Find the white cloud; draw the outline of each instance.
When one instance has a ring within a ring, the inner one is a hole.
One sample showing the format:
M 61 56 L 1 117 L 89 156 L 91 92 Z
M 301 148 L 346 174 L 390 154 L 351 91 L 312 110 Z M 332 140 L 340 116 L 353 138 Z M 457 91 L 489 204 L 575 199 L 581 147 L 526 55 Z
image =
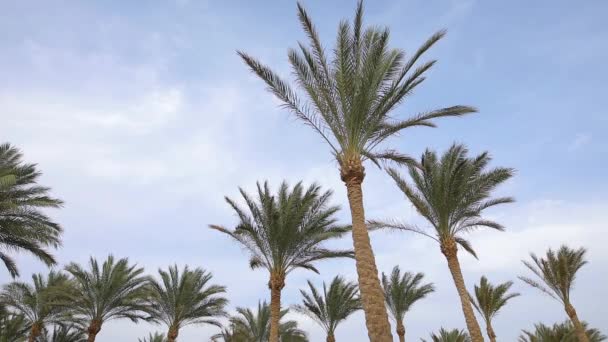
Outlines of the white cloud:
M 592 138 L 591 134 L 584 133 L 580 133 L 576 135 L 576 136 L 568 146 L 568 151 L 572 152 L 578 150 L 591 142 Z

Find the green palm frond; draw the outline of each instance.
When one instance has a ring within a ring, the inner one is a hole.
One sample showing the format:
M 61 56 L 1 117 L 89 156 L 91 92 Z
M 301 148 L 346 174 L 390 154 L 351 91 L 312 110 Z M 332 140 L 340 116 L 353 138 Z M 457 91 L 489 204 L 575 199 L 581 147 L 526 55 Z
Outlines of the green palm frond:
M 144 298 L 147 278 L 143 276 L 143 269 L 129 263 L 127 258 L 117 260 L 110 254 L 105 261 L 100 265 L 96 259 L 91 256 L 87 270 L 77 263 L 70 263 L 65 269 L 73 277 L 74 289 L 65 294 L 65 304 L 69 307 L 75 318 L 86 324 L 94 321 L 102 323 L 115 319 L 127 318 L 135 322 L 139 319 L 145 318 L 144 313 L 147 309 Z
M 146 298 L 149 315 L 149 320 L 162 323 L 171 328 L 179 329 L 188 325 L 199 324 L 208 324 L 219 326 L 218 318 L 226 315 L 224 308 L 228 300 L 222 296 L 225 292 L 225 287 L 211 284 L 212 275 L 200 268 L 191 270 L 186 266 L 181 273 L 176 266 L 171 266 L 167 271 L 159 270 L 161 281 L 150 279 L 147 288 L 147 294 Z
M 586 249 L 582 247 L 578 249 L 572 249 L 564 245 L 556 252 L 551 249 L 548 250 L 544 258 L 540 258 L 532 253 L 531 256 L 532 262 L 523 261 L 524 265 L 538 278 L 538 281 L 522 276 L 518 277 L 523 281 L 529 285 L 538 289 L 564 304 L 570 303 L 570 293 L 573 287 L 577 273 L 587 262 L 585 259 Z
M 358 293 L 358 287 L 356 283 L 345 281 L 341 276 L 335 276 L 327 289 L 327 285 L 323 282 L 323 291 L 321 292 L 308 280 L 308 284 L 310 292 L 300 290 L 303 300 L 301 305 L 295 305 L 294 310 L 309 317 L 315 321 L 329 334 L 333 335 L 338 325 L 349 317 L 353 313 L 361 309 L 361 304 Z
M 298 17 L 302 27 L 308 38 L 308 44 L 299 43 L 297 49 L 289 49 L 288 57 L 295 79 L 293 84 L 283 79 L 269 67 L 242 51 L 237 52 L 251 70 L 265 82 L 269 90 L 281 101 L 282 105 L 304 123 L 314 129 L 328 144 L 341 165 L 350 158 L 369 159 L 378 165 L 383 160 L 410 163 L 413 159 L 388 151 L 382 152 L 377 150 L 378 146 L 387 139 L 396 135 L 404 129 L 418 126 L 435 127 L 434 119 L 442 117 L 459 116 L 474 112 L 475 108 L 464 106 L 453 106 L 417 114 L 405 119 L 395 119 L 389 114 L 424 81 L 428 71 L 435 64 L 434 60 L 418 63 L 420 58 L 445 35 L 445 31 L 440 31 L 427 40 L 411 57 L 407 58 L 402 50 L 389 47 L 390 34 L 388 29 L 375 26 L 365 27 L 363 23 L 363 3 L 359 2 L 353 22 L 342 21 L 339 25 L 333 53 L 328 56 L 310 16 L 302 6 L 298 3 Z
M 481 228 L 490 228 L 500 230 L 505 230 L 503 226 L 493 221 L 482 218 L 483 210 L 501 204 L 514 202 L 511 197 L 490 198 L 493 190 L 512 176 L 514 171 L 508 168 L 497 168 L 486 170 L 491 159 L 487 152 L 473 158 L 467 157 L 468 151 L 463 145 L 454 145 L 439 158 L 435 152 L 428 150 L 424 153 L 417 165 L 408 166 L 411 183 L 404 179 L 396 169 L 388 169 L 389 174 L 417 211 L 433 227 L 432 234 L 418 227 L 393 221 L 384 222 L 376 220 L 368 223 L 374 228 L 385 228 L 412 231 L 423 235 L 430 236 L 437 241 L 453 240 L 465 250 L 475 256 L 475 252 L 470 243 L 460 235 Z
M 35 342 L 87 342 L 83 329 L 80 328 L 73 325 L 65 324 L 62 323 L 54 326 L 52 331 L 48 335 L 44 335 Z
M 384 290 L 386 303 L 388 309 L 393 319 L 397 322 L 403 321 L 406 313 L 410 310 L 413 304 L 424 298 L 435 290 L 432 283 L 423 284 L 422 281 L 424 277 L 424 273 L 415 273 L 405 272 L 401 273 L 399 266 L 395 266 L 389 276 L 382 274 L 382 285 Z
M 49 266 L 56 264 L 55 258 L 48 252 L 47 247 L 55 248 L 62 244 L 60 240 L 62 229 L 60 225 L 49 218 L 42 210 L 48 208 L 60 208 L 64 202 L 49 195 L 49 188 L 38 185 L 38 181 L 41 175 L 35 164 L 23 163 L 21 151 L 7 143 L 0 145 L 0 258 L 13 278 L 19 275 L 18 269 L 14 260 L 6 251 L 21 252 L 25 251 L 33 255 Z
M 504 307 L 508 301 L 520 295 L 519 293 L 507 293 L 513 284 L 514 283 L 510 281 L 493 286 L 487 279 L 485 276 L 482 276 L 479 285 L 475 285 L 474 292 L 474 296 L 470 295 L 472 304 L 481 315 L 483 316 L 486 323 L 491 322 L 492 319 L 499 313 L 500 309 Z
M 578 342 L 578 339 L 576 335 L 576 331 L 570 320 L 561 323 L 557 323 L 552 326 L 548 326 L 541 323 L 536 324 L 533 332 L 522 330 L 522 333 L 519 337 L 518 342 Z M 600 342 L 605 340 L 608 338 L 598 330 L 593 328 L 589 328 L 587 322 L 582 322 L 590 342 Z
M 5 311 L 0 311 L 0 342 L 22 342 L 26 339 L 30 326 L 24 316 L 20 314 L 16 314 Z
M 138 339 L 138 342 L 166 342 L 167 340 L 164 334 L 157 332 L 156 332 L 153 334 L 151 333 L 146 337 Z
M 353 257 L 352 251 L 344 250 L 332 250 L 321 247 L 325 241 L 340 237 L 350 231 L 350 226 L 338 225 L 336 217 L 339 207 L 329 205 L 331 191 L 323 192 L 316 183 L 305 189 L 300 182 L 291 189 L 284 181 L 276 194 L 272 193 L 267 183 L 257 185 L 257 195 L 255 199 L 244 191 L 239 189 L 247 208 L 242 207 L 229 198 L 225 199 L 238 216 L 239 222 L 234 230 L 215 225 L 209 227 L 229 236 L 241 244 L 250 254 L 250 267 L 255 268 L 262 267 L 272 272 L 277 271 L 285 275 L 298 267 L 318 272 L 313 265 L 316 261 L 332 258 L 345 257 Z
M 431 342 L 472 342 L 469 336 L 464 330 L 460 330 L 456 329 L 448 330 L 441 328 L 438 333 L 431 333 Z M 424 342 L 427 340 L 421 339 Z

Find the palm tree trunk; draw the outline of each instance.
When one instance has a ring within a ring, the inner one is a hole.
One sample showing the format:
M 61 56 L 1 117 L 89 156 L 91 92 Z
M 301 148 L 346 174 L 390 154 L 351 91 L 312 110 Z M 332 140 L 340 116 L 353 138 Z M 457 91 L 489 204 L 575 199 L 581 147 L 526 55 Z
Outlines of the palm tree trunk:
M 403 322 L 399 320 L 398 322 L 397 320 L 397 325 L 396 332 L 399 338 L 399 341 L 401 342 L 405 342 L 405 328 Z
M 28 337 L 28 342 L 35 342 L 37 337 L 40 336 L 42 329 L 41 324 L 37 322 L 35 323 L 33 323 L 31 329 L 30 328 L 30 333 Z
M 279 342 L 279 327 L 280 323 L 281 301 L 281 292 L 285 284 L 285 274 L 281 272 L 271 273 L 269 284 L 271 294 L 270 311 L 270 331 L 269 342 Z
M 334 342 L 336 341 L 333 332 L 330 333 L 329 332 L 326 338 L 326 342 Z
M 88 334 L 87 342 L 94 342 L 96 338 L 96 336 L 99 332 L 101 330 L 102 322 L 99 320 L 96 319 L 92 320 L 87 330 Z
M 456 242 L 452 239 L 441 241 L 441 251 L 445 256 L 457 290 L 461 301 L 462 308 L 469 333 L 473 342 L 482 342 L 484 341 L 479 324 L 475 316 L 467 289 L 466 288 L 457 255 L 457 247 Z
M 178 334 L 178 328 L 174 326 L 171 326 L 167 334 L 167 341 L 170 342 L 174 342 L 177 340 Z
M 486 331 L 487 329 L 487 334 L 491 342 L 496 342 L 496 335 L 494 331 L 492 325 L 491 327 L 491 322 L 488 321 L 487 324 Z
M 385 305 L 384 293 L 381 287 L 375 260 L 366 224 L 363 203 L 362 184 L 365 174 L 360 158 L 341 161 L 341 177 L 346 186 L 352 219 L 352 232 L 358 281 L 368 334 L 371 342 L 392 342 L 391 330 Z
M 584 326 L 583 326 L 578 317 L 576 311 L 573 306 L 569 303 L 566 303 L 565 308 L 566 312 L 568 315 L 575 329 L 578 341 L 581 342 L 589 342 L 589 340 L 586 334 Z

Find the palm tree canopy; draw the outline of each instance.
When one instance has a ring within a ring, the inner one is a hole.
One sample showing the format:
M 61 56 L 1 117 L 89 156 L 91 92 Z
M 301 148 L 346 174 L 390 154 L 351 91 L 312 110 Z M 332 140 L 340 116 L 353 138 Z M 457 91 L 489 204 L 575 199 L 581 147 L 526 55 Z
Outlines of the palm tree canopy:
M 31 328 L 24 316 L 20 314 L 15 314 L 4 311 L 0 311 L 0 342 L 22 342 L 25 338 L 30 328 Z
M 350 161 L 369 159 L 377 164 L 382 160 L 390 160 L 402 163 L 410 162 L 411 158 L 389 150 L 378 150 L 378 145 L 406 128 L 418 126 L 434 127 L 433 119 L 446 116 L 459 116 L 477 111 L 469 106 L 454 106 L 420 113 L 404 119 L 394 119 L 389 114 L 426 78 L 425 73 L 435 64 L 435 60 L 418 64 L 420 57 L 445 35 L 445 31 L 439 31 L 428 39 L 418 50 L 408 57 L 402 50 L 389 47 L 389 29 L 375 26 L 363 27 L 363 1 L 359 1 L 353 22 L 342 21 L 339 26 L 333 56 L 328 57 L 310 17 L 302 6 L 298 3 L 298 17 L 309 41 L 309 46 L 299 42 L 298 49 L 289 49 L 288 54 L 298 92 L 268 67 L 242 51 L 238 52 L 249 68 L 264 81 L 272 93 L 300 120 L 315 130 L 328 143 L 341 166 Z
M 144 289 L 147 279 L 142 276 L 143 268 L 139 268 L 135 265 L 130 265 L 127 257 L 116 261 L 110 254 L 100 267 L 98 261 L 91 256 L 88 270 L 73 262 L 66 267 L 66 271 L 72 275 L 74 283 L 74 290 L 66 294 L 68 296 L 67 303 L 76 318 L 88 321 L 97 321 L 102 323 L 112 319 L 128 318 L 134 322 L 143 317 L 146 308 L 144 300 Z
M 41 328 L 47 324 L 54 324 L 59 323 L 66 319 L 67 313 L 65 307 L 58 305 L 59 297 L 69 286 L 69 278 L 64 274 L 60 272 L 51 271 L 46 278 L 40 274 L 36 274 L 32 275 L 32 284 L 16 281 L 5 285 L 0 296 L 0 300 L 10 309 L 21 315 L 25 318 L 29 325 L 36 324 L 41 325 Z
M 239 223 L 233 231 L 220 226 L 212 225 L 210 227 L 228 235 L 245 247 L 251 255 L 250 264 L 252 268 L 264 267 L 272 273 L 286 274 L 297 268 L 303 268 L 319 273 L 312 263 L 323 259 L 341 257 L 353 257 L 352 251 L 340 251 L 332 250 L 322 247 L 323 242 L 339 237 L 351 230 L 349 226 L 338 225 L 336 215 L 340 207 L 328 205 L 332 191 L 321 192 L 320 186 L 313 184 L 305 190 L 300 182 L 291 189 L 284 181 L 281 185 L 277 194 L 272 194 L 266 181 L 263 186 L 257 183 L 257 199 L 253 198 L 241 188 L 240 192 L 246 204 L 246 209 L 241 207 L 234 201 L 226 197 L 228 203 L 238 215 Z
M 167 340 L 164 334 L 157 332 L 153 333 L 155 334 L 150 333 L 149 336 L 142 338 L 138 339 L 138 342 L 166 342 Z
M 398 322 L 402 321 L 405 315 L 410 309 L 413 304 L 422 298 L 435 291 L 433 283 L 421 284 L 424 277 L 424 273 L 417 273 L 415 274 L 408 272 L 401 273 L 399 266 L 395 266 L 392 271 L 389 277 L 383 273 L 382 276 L 382 283 L 385 296 L 386 304 L 394 320 Z
M 176 266 L 171 266 L 168 271 L 160 270 L 161 283 L 154 279 L 149 280 L 147 295 L 148 308 L 151 320 L 163 323 L 170 327 L 180 328 L 192 324 L 209 324 L 220 326 L 220 323 L 214 318 L 226 315 L 224 308 L 228 300 L 221 296 L 226 292 L 224 286 L 210 284 L 213 275 L 199 268 L 191 270 L 186 266 L 181 273 Z
M 42 335 L 36 342 L 83 342 L 87 341 L 84 332 L 81 328 L 69 325 L 63 324 L 58 324 L 60 325 L 55 325 L 51 333 L 47 335 Z
M 246 342 L 266 342 L 269 340 L 270 328 L 270 306 L 265 302 L 258 302 L 257 313 L 248 308 L 237 308 L 237 315 L 230 318 L 230 329 L 213 337 L 217 340 L 231 341 Z M 299 329 L 296 321 L 282 321 L 279 326 L 280 342 L 307 342 L 308 340 L 306 333 Z M 287 314 L 288 310 L 281 310 L 281 319 Z M 228 337 L 229 340 L 224 339 Z
M 578 340 L 575 329 L 570 320 L 568 320 L 562 323 L 557 323 L 552 326 L 548 326 L 541 323 L 535 324 L 535 328 L 533 332 L 523 330 L 518 340 L 520 342 L 577 342 Z M 605 340 L 608 338 L 598 330 L 593 328 L 588 328 L 588 324 L 586 322 L 582 322 L 590 342 L 600 342 Z
M 490 283 L 485 276 L 482 276 L 479 285 L 475 285 L 474 296 L 470 296 L 472 304 L 483 317 L 486 322 L 490 322 L 492 318 L 496 316 L 501 308 L 511 299 L 520 295 L 519 293 L 507 293 L 513 284 L 514 283 L 510 281 L 494 286 Z
M 18 269 L 14 260 L 5 251 L 27 251 L 48 265 L 54 265 L 56 262 L 53 256 L 47 251 L 46 247 L 55 248 L 59 246 L 62 229 L 60 225 L 49 218 L 41 209 L 61 207 L 63 202 L 49 195 L 50 189 L 36 184 L 41 174 L 37 169 L 35 164 L 23 163 L 21 151 L 7 143 L 0 145 L 0 258 L 13 278 L 19 275 Z
M 468 334 L 463 330 L 454 329 L 452 330 L 448 330 L 441 328 L 438 333 L 431 333 L 431 342 L 470 342 L 471 340 Z M 423 342 L 427 340 L 422 339 Z
M 570 292 L 574 284 L 576 274 L 587 262 L 585 259 L 586 249 L 582 247 L 578 249 L 572 249 L 564 245 L 556 252 L 551 249 L 548 250 L 544 258 L 540 258 L 531 252 L 531 258 L 533 262 L 523 261 L 524 265 L 537 276 L 541 283 L 528 277 L 519 276 L 521 280 L 565 304 L 570 302 Z
M 514 169 L 500 167 L 488 170 L 486 168 L 491 159 L 487 151 L 474 158 L 467 157 L 468 151 L 465 146 L 454 144 L 439 158 L 434 151 L 426 150 L 417 166 L 408 166 L 413 185 L 403 179 L 395 169 L 390 169 L 389 173 L 400 189 L 410 201 L 419 214 L 425 218 L 434 228 L 434 235 L 418 227 L 394 221 L 390 222 L 370 221 L 370 226 L 376 228 L 381 227 L 411 231 L 422 234 L 440 242 L 453 240 L 476 258 L 476 254 L 469 242 L 460 235 L 483 227 L 496 229 L 501 231 L 505 228 L 497 222 L 482 218 L 482 212 L 486 209 L 501 204 L 514 202 L 514 198 L 508 197 L 491 198 L 491 192 L 499 185 L 512 177 Z
M 294 306 L 295 311 L 308 316 L 322 326 L 329 335 L 335 332 L 337 325 L 347 319 L 353 313 L 362 308 L 358 292 L 358 287 L 356 283 L 345 281 L 341 276 L 336 276 L 332 281 L 328 289 L 325 283 L 323 283 L 323 291 L 321 294 L 309 280 L 308 283 L 310 293 L 300 289 L 303 300 L 303 304 Z

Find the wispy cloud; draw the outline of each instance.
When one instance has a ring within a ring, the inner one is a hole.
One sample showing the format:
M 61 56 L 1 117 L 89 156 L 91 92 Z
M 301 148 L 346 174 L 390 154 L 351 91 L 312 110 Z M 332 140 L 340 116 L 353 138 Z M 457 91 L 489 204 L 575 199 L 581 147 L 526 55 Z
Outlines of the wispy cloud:
M 591 142 L 592 138 L 591 134 L 584 133 L 580 133 L 576 135 L 576 136 L 570 143 L 568 146 L 568 151 L 572 152 L 578 150 L 587 145 Z

